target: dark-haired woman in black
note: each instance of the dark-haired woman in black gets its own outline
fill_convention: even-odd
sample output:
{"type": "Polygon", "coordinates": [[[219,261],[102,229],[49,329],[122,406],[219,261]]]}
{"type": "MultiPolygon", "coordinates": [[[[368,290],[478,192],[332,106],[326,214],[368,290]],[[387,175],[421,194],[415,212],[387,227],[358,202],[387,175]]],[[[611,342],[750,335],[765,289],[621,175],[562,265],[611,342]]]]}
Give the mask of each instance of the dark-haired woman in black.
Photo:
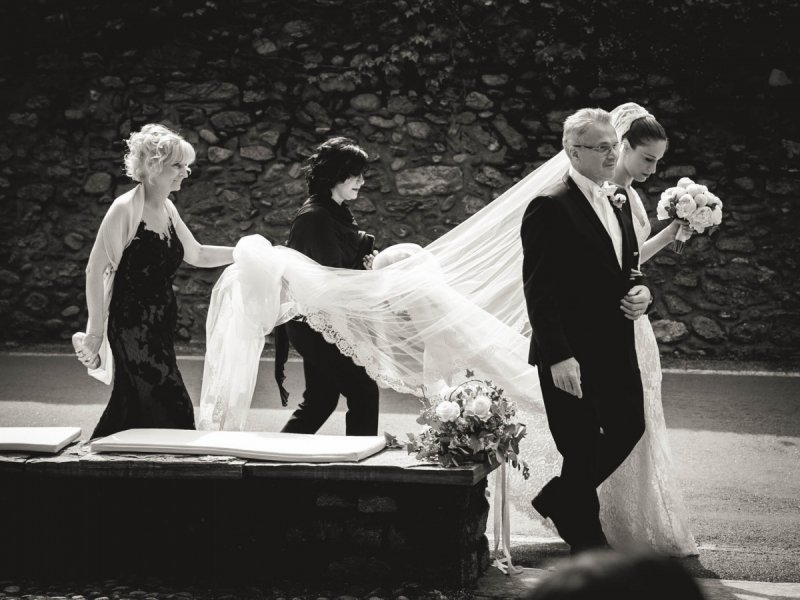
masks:
{"type": "MultiPolygon", "coordinates": [[[[360,230],[346,203],[356,199],[364,179],[368,155],[350,138],[338,137],[323,142],[309,160],[306,177],[310,196],[298,211],[292,223],[287,245],[325,266],[349,269],[368,269],[372,267],[374,237],[360,230]]],[[[302,401],[281,431],[292,433],[316,433],[335,409],[341,394],[347,399],[346,435],[376,435],[378,428],[379,391],[377,385],[368,375],[363,367],[357,365],[300,318],[286,323],[285,330],[291,343],[303,358],[306,387],[302,401]]],[[[278,332],[276,345],[280,345],[280,339],[284,332],[278,332]]]]}

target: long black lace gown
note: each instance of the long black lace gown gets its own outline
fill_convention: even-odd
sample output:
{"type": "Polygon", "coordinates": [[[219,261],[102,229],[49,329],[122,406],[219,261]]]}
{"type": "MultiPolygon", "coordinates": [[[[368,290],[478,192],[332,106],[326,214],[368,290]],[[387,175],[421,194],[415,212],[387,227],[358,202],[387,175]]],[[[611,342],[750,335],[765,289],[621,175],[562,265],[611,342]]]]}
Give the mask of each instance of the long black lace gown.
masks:
{"type": "Polygon", "coordinates": [[[108,322],[108,340],[113,354],[115,371],[111,397],[92,436],[96,438],[132,428],[158,428],[195,429],[193,407],[177,365],[173,339],[177,323],[177,304],[172,286],[176,271],[183,259],[183,247],[171,223],[167,240],[140,222],[135,237],[124,251],[115,276],[108,322]]]}

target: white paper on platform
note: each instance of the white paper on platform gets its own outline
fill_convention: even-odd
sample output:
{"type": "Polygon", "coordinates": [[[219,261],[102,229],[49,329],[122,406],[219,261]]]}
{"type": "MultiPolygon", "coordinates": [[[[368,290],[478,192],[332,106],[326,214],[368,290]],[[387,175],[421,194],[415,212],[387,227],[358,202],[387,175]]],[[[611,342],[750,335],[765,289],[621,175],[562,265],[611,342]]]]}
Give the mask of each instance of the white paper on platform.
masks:
{"type": "Polygon", "coordinates": [[[77,427],[0,427],[0,451],[27,451],[56,453],[81,436],[81,428],[77,427]]]}
{"type": "Polygon", "coordinates": [[[202,431],[174,429],[130,429],[91,442],[91,452],[133,452],[232,456],[260,460],[288,462],[355,462],[376,453],[385,447],[385,438],[381,436],[343,436],[300,434],[272,432],[202,431]]]}

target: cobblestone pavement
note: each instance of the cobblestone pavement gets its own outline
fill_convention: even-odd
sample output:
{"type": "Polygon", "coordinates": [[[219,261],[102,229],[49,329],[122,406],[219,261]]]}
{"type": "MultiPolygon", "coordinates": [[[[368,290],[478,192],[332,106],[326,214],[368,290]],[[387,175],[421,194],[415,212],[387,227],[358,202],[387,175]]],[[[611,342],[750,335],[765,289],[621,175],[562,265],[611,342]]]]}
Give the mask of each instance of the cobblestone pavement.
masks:
{"type": "Polygon", "coordinates": [[[473,593],[459,590],[440,590],[422,587],[413,583],[404,583],[391,588],[371,588],[356,583],[335,585],[310,585],[290,584],[269,586],[218,587],[151,581],[134,583],[115,580],[100,582],[64,582],[0,581],[0,599],[5,600],[224,600],[469,600],[473,598],[473,593]]]}

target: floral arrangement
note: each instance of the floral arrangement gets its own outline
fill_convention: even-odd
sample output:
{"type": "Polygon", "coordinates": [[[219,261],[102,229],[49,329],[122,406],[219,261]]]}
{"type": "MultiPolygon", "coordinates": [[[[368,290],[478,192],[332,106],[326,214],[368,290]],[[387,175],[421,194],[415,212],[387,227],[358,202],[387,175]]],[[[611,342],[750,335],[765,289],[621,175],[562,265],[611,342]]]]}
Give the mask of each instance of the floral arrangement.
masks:
{"type": "MultiPolygon", "coordinates": [[[[697,233],[702,233],[706,230],[718,226],[722,220],[722,200],[707,189],[705,185],[697,184],[688,177],[682,177],[674,187],[669,188],[663,192],[657,207],[657,216],[659,220],[672,219],[679,219],[697,233]]],[[[679,254],[688,238],[680,229],[676,236],[675,251],[679,254]]]]}
{"type": "Polygon", "coordinates": [[[621,209],[627,200],[626,196],[621,193],[615,193],[611,199],[610,197],[610,201],[617,209],[621,209]]]}
{"type": "Polygon", "coordinates": [[[417,420],[423,427],[423,431],[417,435],[409,433],[406,447],[409,453],[415,453],[418,460],[435,461],[446,467],[472,462],[496,465],[506,462],[521,470],[526,479],[529,475],[529,469],[526,463],[519,458],[519,443],[526,433],[525,425],[515,422],[515,404],[504,395],[504,391],[489,381],[476,379],[472,371],[466,370],[467,380],[457,386],[447,389],[441,394],[432,398],[423,397],[422,402],[424,407],[417,420]]]}

